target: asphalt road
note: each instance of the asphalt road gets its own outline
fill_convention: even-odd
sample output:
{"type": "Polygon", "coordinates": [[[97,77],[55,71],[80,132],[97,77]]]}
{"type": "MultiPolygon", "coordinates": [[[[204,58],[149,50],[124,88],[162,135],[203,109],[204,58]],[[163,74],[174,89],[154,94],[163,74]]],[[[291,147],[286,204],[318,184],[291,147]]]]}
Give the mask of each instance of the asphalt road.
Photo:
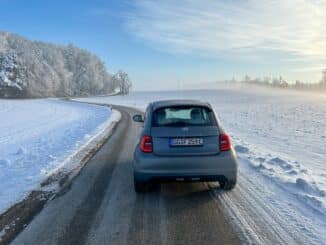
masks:
{"type": "Polygon", "coordinates": [[[152,192],[136,195],[133,188],[132,163],[133,153],[140,130],[140,125],[132,122],[131,116],[135,111],[127,108],[119,107],[123,117],[111,137],[87,164],[65,192],[49,202],[27,227],[14,239],[13,244],[124,244],[240,244],[239,240],[207,186],[203,183],[180,183],[164,184],[152,192]]]}

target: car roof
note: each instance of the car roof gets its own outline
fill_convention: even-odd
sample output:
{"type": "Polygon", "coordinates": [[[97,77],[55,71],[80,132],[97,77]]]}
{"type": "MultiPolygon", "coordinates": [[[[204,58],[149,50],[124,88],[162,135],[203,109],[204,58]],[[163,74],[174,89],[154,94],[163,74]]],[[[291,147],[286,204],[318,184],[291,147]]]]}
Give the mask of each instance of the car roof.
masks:
{"type": "Polygon", "coordinates": [[[179,99],[181,100],[164,100],[156,101],[152,102],[153,111],[159,108],[174,106],[200,106],[207,107],[211,109],[210,103],[197,100],[183,100],[179,99]]]}

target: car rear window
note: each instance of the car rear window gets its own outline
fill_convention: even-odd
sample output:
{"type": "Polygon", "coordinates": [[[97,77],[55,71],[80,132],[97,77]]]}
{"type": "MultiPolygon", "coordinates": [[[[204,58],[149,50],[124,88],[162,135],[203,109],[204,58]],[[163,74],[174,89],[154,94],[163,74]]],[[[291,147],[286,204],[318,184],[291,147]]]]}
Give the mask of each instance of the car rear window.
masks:
{"type": "Polygon", "coordinates": [[[153,115],[152,126],[157,127],[174,127],[195,126],[216,126],[216,122],[214,114],[212,110],[206,107],[196,106],[178,106],[176,107],[168,107],[160,108],[154,111],[153,115]]]}

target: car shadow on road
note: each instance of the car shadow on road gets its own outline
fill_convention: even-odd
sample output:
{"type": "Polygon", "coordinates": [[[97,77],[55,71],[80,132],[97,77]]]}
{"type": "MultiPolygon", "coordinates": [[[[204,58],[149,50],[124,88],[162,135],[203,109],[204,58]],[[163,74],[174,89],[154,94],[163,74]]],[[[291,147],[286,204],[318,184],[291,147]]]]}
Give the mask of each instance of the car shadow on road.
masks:
{"type": "Polygon", "coordinates": [[[184,209],[195,208],[205,204],[206,203],[214,201],[214,199],[212,196],[212,191],[219,188],[218,183],[214,184],[207,185],[206,183],[198,182],[188,183],[190,182],[175,182],[177,183],[171,182],[173,183],[167,183],[157,184],[151,187],[149,192],[141,195],[143,200],[148,199],[152,199],[159,198],[163,200],[165,204],[170,204],[174,207],[180,207],[180,209],[184,209]]]}
{"type": "Polygon", "coordinates": [[[166,241],[167,244],[201,244],[210,244],[226,237],[231,244],[237,244],[235,236],[221,209],[212,194],[212,189],[219,188],[218,184],[212,186],[205,183],[198,182],[194,183],[185,183],[168,183],[162,184],[150,192],[147,192],[136,197],[136,204],[134,212],[135,218],[130,232],[129,241],[133,240],[137,244],[160,244],[161,241],[166,241]]]}

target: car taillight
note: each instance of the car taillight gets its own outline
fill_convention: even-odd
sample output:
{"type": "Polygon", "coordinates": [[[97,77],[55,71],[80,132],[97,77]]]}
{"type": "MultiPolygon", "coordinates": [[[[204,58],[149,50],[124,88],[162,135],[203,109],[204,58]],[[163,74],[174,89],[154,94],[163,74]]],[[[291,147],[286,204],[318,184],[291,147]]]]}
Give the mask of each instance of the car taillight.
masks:
{"type": "Polygon", "coordinates": [[[231,150],[231,144],[229,136],[226,134],[220,134],[219,139],[219,145],[220,151],[227,151],[231,150]]]}
{"type": "Polygon", "coordinates": [[[141,142],[140,147],[142,152],[147,153],[151,153],[153,151],[153,147],[152,138],[151,136],[144,135],[141,140],[141,142]]]}

